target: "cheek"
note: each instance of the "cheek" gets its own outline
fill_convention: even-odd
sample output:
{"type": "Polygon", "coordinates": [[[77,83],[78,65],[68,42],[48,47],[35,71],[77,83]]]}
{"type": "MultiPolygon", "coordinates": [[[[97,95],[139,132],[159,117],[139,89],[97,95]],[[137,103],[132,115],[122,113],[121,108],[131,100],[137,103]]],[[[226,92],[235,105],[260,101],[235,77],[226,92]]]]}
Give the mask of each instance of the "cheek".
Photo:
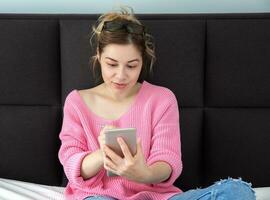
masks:
{"type": "Polygon", "coordinates": [[[111,70],[105,67],[103,67],[101,71],[102,71],[102,75],[106,77],[110,77],[113,76],[114,73],[113,70],[111,70]]]}
{"type": "Polygon", "coordinates": [[[141,67],[139,68],[138,68],[137,72],[136,70],[136,75],[139,76],[142,70],[142,67],[141,67]]]}

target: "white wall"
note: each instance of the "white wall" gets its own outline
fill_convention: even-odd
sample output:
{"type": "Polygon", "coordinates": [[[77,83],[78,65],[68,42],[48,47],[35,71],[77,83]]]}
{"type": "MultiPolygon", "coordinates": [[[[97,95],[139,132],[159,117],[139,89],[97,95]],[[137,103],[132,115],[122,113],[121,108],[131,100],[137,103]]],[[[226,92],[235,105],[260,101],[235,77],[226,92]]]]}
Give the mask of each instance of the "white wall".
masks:
{"type": "Polygon", "coordinates": [[[121,0],[0,0],[0,13],[52,13],[50,14],[59,13],[70,13],[74,14],[79,13],[85,14],[96,13],[102,13],[113,10],[119,7],[119,5],[128,5],[134,8],[135,13],[232,13],[251,12],[249,13],[258,12],[270,12],[270,0],[125,0],[127,1],[121,0]]]}

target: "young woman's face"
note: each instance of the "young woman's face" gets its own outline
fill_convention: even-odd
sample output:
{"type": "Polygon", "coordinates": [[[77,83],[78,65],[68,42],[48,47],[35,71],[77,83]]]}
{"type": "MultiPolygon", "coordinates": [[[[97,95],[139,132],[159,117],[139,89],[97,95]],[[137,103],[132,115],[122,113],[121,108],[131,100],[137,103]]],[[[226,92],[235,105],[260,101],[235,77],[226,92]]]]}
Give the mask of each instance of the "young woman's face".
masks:
{"type": "Polygon", "coordinates": [[[142,58],[141,54],[137,48],[132,44],[123,45],[117,44],[110,44],[105,47],[100,57],[98,54],[101,67],[101,71],[104,82],[106,86],[112,90],[117,93],[126,93],[131,90],[132,87],[137,83],[142,67],[142,58]]]}

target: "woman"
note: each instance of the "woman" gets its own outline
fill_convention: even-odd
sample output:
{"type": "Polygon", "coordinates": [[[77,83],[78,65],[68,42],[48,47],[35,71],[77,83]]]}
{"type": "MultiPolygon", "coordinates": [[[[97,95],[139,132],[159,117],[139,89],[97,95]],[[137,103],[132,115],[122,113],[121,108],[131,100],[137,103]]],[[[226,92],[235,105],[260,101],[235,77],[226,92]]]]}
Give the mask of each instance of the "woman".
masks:
{"type": "Polygon", "coordinates": [[[231,179],[223,180],[204,189],[190,190],[184,193],[172,184],[180,176],[182,169],[180,138],[179,111],[177,100],[173,92],[167,88],[149,83],[143,79],[152,72],[152,67],[155,60],[154,45],[152,37],[141,23],[133,14],[124,9],[120,13],[114,12],[101,15],[98,21],[97,27],[93,27],[93,34],[96,38],[96,54],[93,58],[93,71],[96,78],[100,83],[95,87],[83,90],[74,90],[67,96],[64,107],[64,117],[60,137],[62,144],[59,153],[59,157],[69,181],[65,191],[66,199],[85,199],[89,200],[102,199],[124,199],[131,200],[140,199],[175,200],[198,199],[255,199],[254,193],[248,184],[240,180],[231,179]],[[123,139],[119,137],[118,142],[121,147],[124,157],[119,156],[104,143],[104,131],[108,129],[121,128],[137,127],[137,154],[132,155],[123,139]],[[115,177],[110,177],[105,174],[107,170],[119,175],[115,177]]]}

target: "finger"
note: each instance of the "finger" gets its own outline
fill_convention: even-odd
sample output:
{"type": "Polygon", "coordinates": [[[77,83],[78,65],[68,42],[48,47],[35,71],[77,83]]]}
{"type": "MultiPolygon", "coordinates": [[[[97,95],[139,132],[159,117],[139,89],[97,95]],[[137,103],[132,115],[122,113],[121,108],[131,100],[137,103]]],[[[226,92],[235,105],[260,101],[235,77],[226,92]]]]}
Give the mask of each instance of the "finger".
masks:
{"type": "Polygon", "coordinates": [[[103,149],[103,147],[105,143],[105,139],[103,137],[99,136],[98,137],[98,141],[101,149],[103,149]]]}
{"type": "Polygon", "coordinates": [[[109,166],[105,165],[104,164],[104,169],[106,169],[106,170],[118,175],[120,175],[118,172],[118,171],[111,169],[109,166]]]}
{"type": "Polygon", "coordinates": [[[137,153],[136,154],[143,152],[142,151],[141,140],[139,137],[137,140],[137,153]]]}
{"type": "Polygon", "coordinates": [[[98,140],[101,144],[102,143],[105,141],[105,137],[101,135],[98,136],[98,140]]]}
{"type": "Polygon", "coordinates": [[[104,167],[108,170],[112,170],[110,171],[114,170],[112,171],[117,171],[117,166],[114,164],[116,163],[114,163],[107,157],[105,157],[104,162],[104,167]]]}
{"type": "Polygon", "coordinates": [[[109,157],[114,163],[121,163],[122,158],[111,149],[106,145],[104,145],[104,149],[105,155],[109,157]]]}
{"type": "Polygon", "coordinates": [[[133,157],[130,151],[128,146],[124,140],[123,138],[119,137],[118,136],[117,140],[119,144],[123,154],[126,159],[131,160],[133,159],[133,157]]]}

